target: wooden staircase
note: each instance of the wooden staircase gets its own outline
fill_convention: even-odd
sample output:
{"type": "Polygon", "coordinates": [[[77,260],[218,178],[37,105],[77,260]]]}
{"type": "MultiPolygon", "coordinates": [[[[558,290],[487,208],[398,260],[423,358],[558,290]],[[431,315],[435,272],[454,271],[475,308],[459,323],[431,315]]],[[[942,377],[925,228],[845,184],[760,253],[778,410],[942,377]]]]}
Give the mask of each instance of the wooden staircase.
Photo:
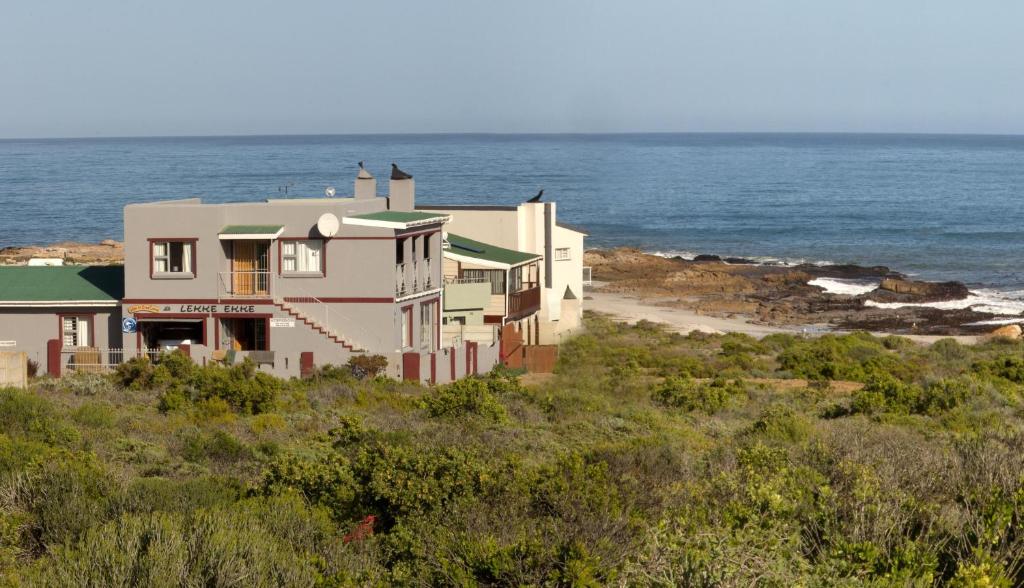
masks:
{"type": "Polygon", "coordinates": [[[354,342],[347,341],[314,319],[306,315],[300,310],[283,300],[275,299],[273,304],[295,319],[304,323],[317,332],[352,352],[365,352],[366,350],[354,342]]]}

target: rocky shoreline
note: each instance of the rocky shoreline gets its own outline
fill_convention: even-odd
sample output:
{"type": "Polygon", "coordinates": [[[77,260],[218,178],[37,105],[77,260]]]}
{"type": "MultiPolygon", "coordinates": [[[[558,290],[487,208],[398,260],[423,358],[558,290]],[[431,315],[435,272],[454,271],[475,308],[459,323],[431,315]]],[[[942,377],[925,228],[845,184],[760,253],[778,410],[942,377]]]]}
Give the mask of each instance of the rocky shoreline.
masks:
{"type": "MultiPolygon", "coordinates": [[[[707,316],[722,318],[746,318],[750,323],[778,327],[863,330],[911,335],[978,335],[991,333],[999,325],[977,324],[992,320],[996,315],[967,308],[945,309],[926,306],[903,306],[888,309],[885,305],[962,301],[970,295],[969,287],[959,282],[926,282],[913,280],[884,266],[830,265],[779,265],[761,264],[749,259],[701,255],[691,259],[653,255],[629,247],[605,250],[596,249],[585,252],[584,265],[592,267],[593,279],[601,283],[601,291],[632,296],[662,306],[682,308],[707,316]],[[835,293],[809,283],[818,279],[865,284],[878,283],[876,288],[864,287],[856,293],[835,293]]],[[[23,265],[33,258],[59,258],[70,264],[107,265],[123,263],[123,243],[108,240],[97,244],[65,242],[42,246],[9,247],[0,249],[0,265],[23,265]]]]}
{"type": "Polygon", "coordinates": [[[54,259],[60,259],[68,264],[91,265],[113,265],[122,264],[124,260],[124,254],[123,243],[112,240],[105,240],[99,243],[61,242],[50,245],[38,246],[19,246],[7,247],[0,249],[0,265],[25,265],[32,258],[54,259]]]}
{"type": "Polygon", "coordinates": [[[868,267],[853,265],[766,265],[743,259],[702,255],[692,259],[662,257],[629,248],[586,251],[584,264],[592,267],[593,276],[602,291],[628,295],[720,318],[742,317],[755,324],[783,327],[807,327],[843,330],[864,330],[910,335],[977,335],[991,333],[998,325],[976,324],[994,319],[996,315],[967,308],[944,309],[927,306],[895,306],[899,305],[963,301],[971,294],[967,286],[959,282],[919,282],[885,266],[868,267]],[[832,292],[809,282],[823,280],[838,286],[851,285],[847,293],[832,292]]]}

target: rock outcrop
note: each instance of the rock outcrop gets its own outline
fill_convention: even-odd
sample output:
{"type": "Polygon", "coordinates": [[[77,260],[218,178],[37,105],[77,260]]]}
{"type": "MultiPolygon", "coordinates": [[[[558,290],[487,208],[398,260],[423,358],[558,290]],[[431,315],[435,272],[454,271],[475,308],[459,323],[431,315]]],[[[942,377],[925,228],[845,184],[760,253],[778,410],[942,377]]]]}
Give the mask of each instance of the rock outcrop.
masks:
{"type": "Polygon", "coordinates": [[[1024,331],[1021,326],[1017,324],[1013,324],[1009,325],[1006,325],[996,329],[988,335],[992,338],[999,338],[1015,340],[1017,339],[1021,339],[1024,331]]]}
{"type": "Polygon", "coordinates": [[[908,280],[901,278],[887,277],[882,280],[877,290],[871,294],[871,299],[878,301],[923,302],[934,302],[965,299],[969,294],[969,290],[965,285],[959,282],[928,282],[908,280]]]}

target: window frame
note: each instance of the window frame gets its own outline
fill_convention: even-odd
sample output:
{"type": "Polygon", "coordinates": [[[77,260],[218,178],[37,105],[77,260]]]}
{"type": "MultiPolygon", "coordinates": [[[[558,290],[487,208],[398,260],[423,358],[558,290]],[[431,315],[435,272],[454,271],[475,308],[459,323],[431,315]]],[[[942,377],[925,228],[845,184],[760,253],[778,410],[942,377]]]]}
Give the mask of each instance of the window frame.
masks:
{"type": "Polygon", "coordinates": [[[328,239],[315,239],[299,237],[278,238],[278,275],[282,277],[327,277],[327,263],[326,265],[328,239]],[[292,258],[298,260],[298,250],[292,255],[285,254],[284,249],[285,244],[290,243],[312,243],[315,242],[320,243],[320,271],[293,271],[285,269],[285,259],[292,258]]]}
{"type": "Polygon", "coordinates": [[[413,339],[413,309],[414,305],[411,304],[400,308],[400,322],[401,334],[400,349],[405,350],[412,349],[413,339]]]}
{"type": "MultiPolygon", "coordinates": [[[[58,331],[59,335],[58,339],[61,341],[62,347],[69,348],[90,348],[95,346],[95,314],[87,313],[62,313],[58,315],[58,331]],[[79,321],[85,321],[88,325],[88,340],[85,345],[80,344],[76,345],[69,345],[65,343],[65,338],[66,334],[64,326],[64,321],[68,318],[73,318],[79,321]]],[[[76,324],[75,338],[79,338],[79,331],[76,324]]]]}
{"type": "Polygon", "coordinates": [[[197,255],[198,249],[197,245],[198,239],[190,237],[162,237],[160,238],[148,238],[149,250],[149,261],[150,279],[195,279],[198,275],[198,260],[197,255]],[[190,247],[190,271],[175,272],[171,271],[161,272],[156,271],[156,245],[161,244],[168,244],[168,250],[166,256],[168,260],[168,268],[170,265],[170,243],[180,243],[184,246],[186,245],[190,247]]]}
{"type": "Polygon", "coordinates": [[[560,247],[554,248],[553,257],[553,261],[570,261],[572,258],[571,251],[572,247],[560,247]],[[564,257],[560,256],[558,252],[564,252],[564,257]]]}

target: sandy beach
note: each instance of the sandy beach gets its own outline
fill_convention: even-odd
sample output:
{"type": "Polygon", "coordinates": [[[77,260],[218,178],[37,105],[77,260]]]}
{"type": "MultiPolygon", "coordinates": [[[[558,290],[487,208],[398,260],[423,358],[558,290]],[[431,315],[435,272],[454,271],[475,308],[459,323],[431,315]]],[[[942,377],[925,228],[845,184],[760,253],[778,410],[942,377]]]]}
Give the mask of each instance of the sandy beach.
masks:
{"type": "MultiPolygon", "coordinates": [[[[696,331],[719,334],[733,332],[744,333],[758,338],[777,333],[786,333],[818,335],[830,332],[847,332],[829,329],[827,325],[787,326],[781,327],[753,323],[745,317],[737,316],[727,318],[703,315],[697,312],[676,306],[669,306],[676,300],[669,298],[646,298],[601,291],[603,283],[596,282],[587,292],[585,298],[587,310],[607,315],[616,320],[632,324],[644,320],[667,325],[671,330],[684,334],[696,331]]],[[[982,337],[967,335],[948,336],[934,335],[911,335],[902,335],[919,343],[928,344],[943,338],[952,338],[962,343],[971,344],[978,342],[982,337]]],[[[875,335],[883,336],[889,333],[874,332],[875,335]]]]}

